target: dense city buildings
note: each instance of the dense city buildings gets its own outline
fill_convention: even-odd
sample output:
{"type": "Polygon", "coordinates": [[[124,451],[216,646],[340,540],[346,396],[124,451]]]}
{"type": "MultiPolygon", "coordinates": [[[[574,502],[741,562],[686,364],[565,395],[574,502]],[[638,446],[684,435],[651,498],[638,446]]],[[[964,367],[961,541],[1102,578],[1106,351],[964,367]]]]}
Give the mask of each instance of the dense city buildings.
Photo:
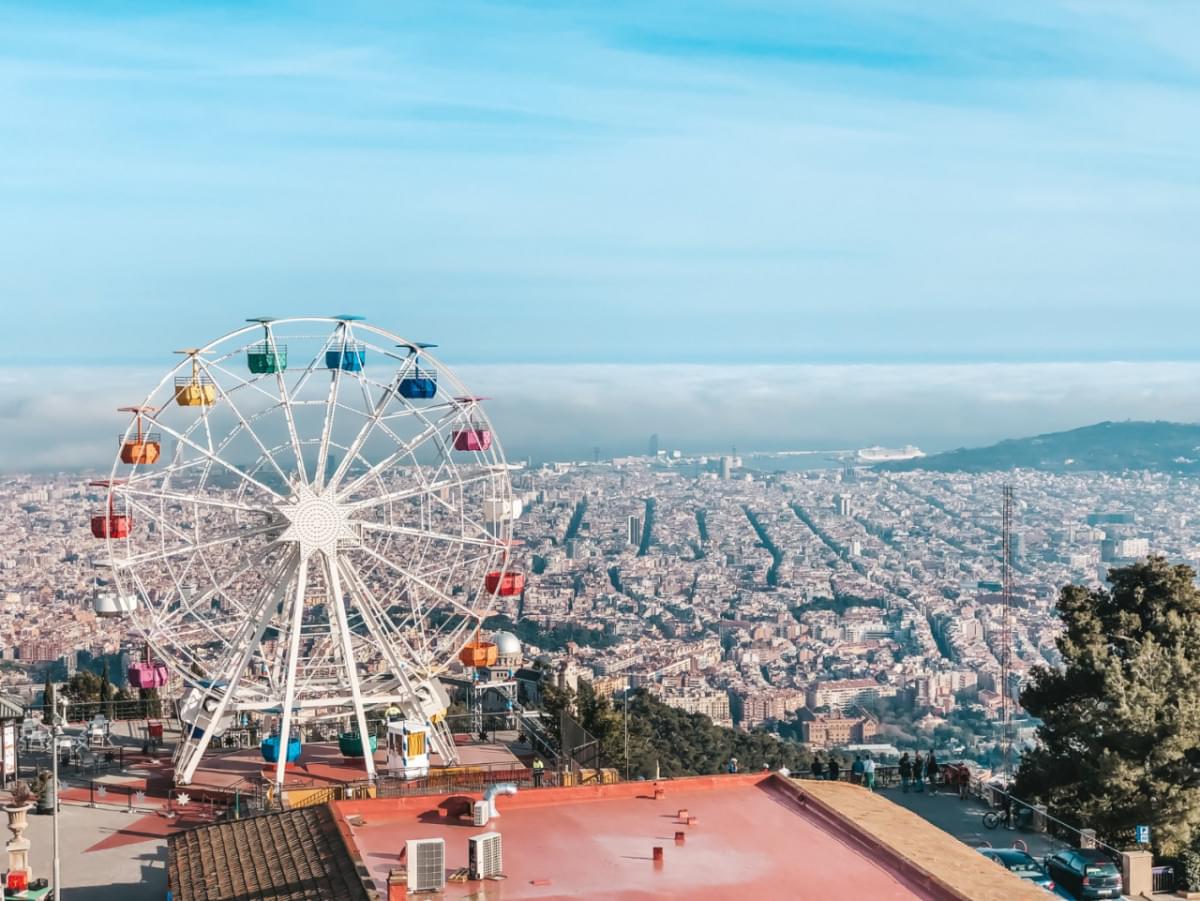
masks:
{"type": "MultiPolygon", "coordinates": [[[[1010,697],[1015,697],[1031,666],[1057,663],[1055,597],[1064,583],[1100,584],[1110,563],[1154,552],[1187,562],[1200,557],[1200,530],[1195,517],[1200,481],[1150,473],[1057,475],[1026,470],[1002,474],[884,473],[862,468],[784,472],[748,471],[736,457],[690,458],[660,454],[599,463],[559,464],[514,472],[514,486],[526,509],[516,526],[529,582],[522,596],[500,599],[500,613],[519,624],[529,655],[609,693],[645,687],[666,703],[740,728],[792,724],[784,733],[820,746],[873,740],[901,744],[947,740],[981,755],[993,744],[1003,707],[1001,678],[1000,503],[1002,484],[1013,483],[1017,497],[1010,697]]],[[[123,619],[96,617],[92,600],[105,571],[93,564],[100,547],[87,530],[88,497],[77,475],[7,477],[0,485],[0,508],[10,526],[0,538],[0,637],[3,686],[19,691],[37,685],[46,664],[139,650],[123,619]]],[[[1018,736],[1030,734],[1018,714],[1018,736]]]]}

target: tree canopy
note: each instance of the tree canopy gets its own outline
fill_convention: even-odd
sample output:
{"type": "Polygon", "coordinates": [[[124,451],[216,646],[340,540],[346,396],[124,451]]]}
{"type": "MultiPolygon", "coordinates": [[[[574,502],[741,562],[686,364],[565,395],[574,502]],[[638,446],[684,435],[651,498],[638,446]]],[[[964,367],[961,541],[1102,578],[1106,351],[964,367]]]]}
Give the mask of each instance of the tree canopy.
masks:
{"type": "Polygon", "coordinates": [[[1171,855],[1196,844],[1200,836],[1200,597],[1192,568],[1154,557],[1109,572],[1109,589],[1063,588],[1057,606],[1066,628],[1058,643],[1064,662],[1063,669],[1036,668],[1020,699],[1026,710],[1042,720],[1038,746],[1024,756],[1017,777],[1017,796],[1044,801],[1059,818],[1096,829],[1110,844],[1131,844],[1135,825],[1149,824],[1157,850],[1171,855]]]}
{"type": "MultiPolygon", "coordinates": [[[[806,748],[765,732],[741,732],[715,725],[707,715],[686,712],[665,704],[643,690],[630,691],[628,702],[628,728],[630,777],[654,778],[656,771],[663,777],[712,774],[724,771],[731,757],[737,757],[741,771],[761,770],[765,765],[773,769],[785,766],[794,771],[807,769],[812,757],[806,748]]],[[[550,688],[544,697],[547,711],[553,713],[565,708],[572,709],[579,722],[599,740],[602,759],[608,764],[623,770],[625,759],[625,704],[623,699],[612,699],[595,693],[590,683],[580,681],[578,693],[550,688]]]]}

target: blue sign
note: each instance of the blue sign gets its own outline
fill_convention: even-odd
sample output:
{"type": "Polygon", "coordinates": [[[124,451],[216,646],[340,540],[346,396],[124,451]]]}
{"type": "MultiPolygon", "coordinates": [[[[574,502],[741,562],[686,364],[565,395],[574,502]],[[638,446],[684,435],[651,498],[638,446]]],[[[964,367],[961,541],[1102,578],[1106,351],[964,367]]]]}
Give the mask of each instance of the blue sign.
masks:
{"type": "Polygon", "coordinates": [[[1136,842],[1139,844],[1150,844],[1150,827],[1147,825],[1138,825],[1136,828],[1136,842]]]}

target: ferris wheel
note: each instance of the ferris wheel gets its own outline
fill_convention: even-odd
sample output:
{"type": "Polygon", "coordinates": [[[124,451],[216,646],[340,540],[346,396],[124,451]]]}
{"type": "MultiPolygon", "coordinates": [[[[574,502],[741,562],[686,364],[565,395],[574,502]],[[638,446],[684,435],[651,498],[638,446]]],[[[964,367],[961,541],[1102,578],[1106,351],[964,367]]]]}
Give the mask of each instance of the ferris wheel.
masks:
{"type": "MultiPolygon", "coordinates": [[[[118,598],[148,646],[137,687],[159,687],[170,673],[183,684],[186,731],[175,754],[176,782],[188,784],[212,739],[242,712],[275,717],[285,744],[299,722],[347,719],[363,748],[368,745],[367,711],[397,704],[406,716],[430,723],[430,743],[447,764],[455,761],[454,741],[443,719],[447,699],[436,677],[461,650],[500,596],[521,594],[525,578],[510,566],[512,519],[519,514],[502,449],[478,398],[428,352],[431,345],[409,341],[348,315],[329,318],[261,319],[201,347],[190,348],[140,404],[122,409],[131,415],[108,480],[101,481],[91,531],[106,542],[118,598]]],[[[288,754],[278,754],[276,782],[282,782],[288,754]]],[[[373,755],[362,754],[367,774],[374,775],[373,755]]]]}

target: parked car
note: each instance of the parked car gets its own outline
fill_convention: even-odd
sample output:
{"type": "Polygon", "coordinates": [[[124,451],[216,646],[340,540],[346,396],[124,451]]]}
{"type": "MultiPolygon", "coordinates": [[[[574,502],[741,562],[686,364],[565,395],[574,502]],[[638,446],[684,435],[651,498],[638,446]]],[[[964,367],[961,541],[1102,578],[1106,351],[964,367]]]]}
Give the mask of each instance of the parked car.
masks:
{"type": "Polygon", "coordinates": [[[1075,895],[1080,900],[1121,898],[1122,883],[1120,871],[1110,858],[1098,849],[1066,849],[1047,858],[1047,872],[1058,885],[1075,895]]]}
{"type": "Polygon", "coordinates": [[[1003,866],[1015,875],[1032,882],[1049,891],[1054,891],[1055,883],[1041,863],[1026,852],[1015,848],[1010,849],[980,848],[980,853],[1003,866]]]}

